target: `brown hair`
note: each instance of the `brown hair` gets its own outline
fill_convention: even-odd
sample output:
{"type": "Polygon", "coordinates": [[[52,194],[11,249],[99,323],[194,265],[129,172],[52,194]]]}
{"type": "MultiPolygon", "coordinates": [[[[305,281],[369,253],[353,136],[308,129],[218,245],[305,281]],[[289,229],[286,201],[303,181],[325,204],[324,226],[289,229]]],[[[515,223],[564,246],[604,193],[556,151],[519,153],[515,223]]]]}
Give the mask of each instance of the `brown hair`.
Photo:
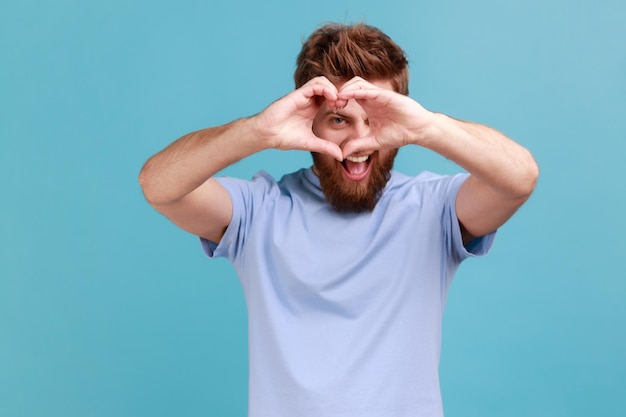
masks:
{"type": "Polygon", "coordinates": [[[354,77],[359,76],[369,81],[376,80],[390,80],[395,91],[408,96],[408,81],[409,77],[408,64],[404,51],[388,36],[377,28],[364,24],[346,25],[331,23],[318,28],[304,43],[296,61],[297,65],[294,76],[297,89],[316,76],[325,76],[333,83],[345,82],[354,77]]]}

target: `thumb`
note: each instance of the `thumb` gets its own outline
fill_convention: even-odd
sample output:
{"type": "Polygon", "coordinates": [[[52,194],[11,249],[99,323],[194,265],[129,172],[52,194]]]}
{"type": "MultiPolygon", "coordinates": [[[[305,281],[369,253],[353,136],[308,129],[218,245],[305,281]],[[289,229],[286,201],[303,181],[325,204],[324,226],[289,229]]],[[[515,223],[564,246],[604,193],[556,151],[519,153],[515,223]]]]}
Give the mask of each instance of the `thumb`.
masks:
{"type": "Polygon", "coordinates": [[[365,151],[371,151],[381,149],[380,145],[373,136],[366,136],[364,137],[352,139],[344,143],[342,147],[342,155],[344,159],[348,156],[361,153],[365,151]]]}
{"type": "Polygon", "coordinates": [[[320,138],[315,137],[311,139],[308,147],[310,151],[324,154],[328,155],[341,162],[344,159],[342,149],[338,145],[334,143],[320,138]]]}

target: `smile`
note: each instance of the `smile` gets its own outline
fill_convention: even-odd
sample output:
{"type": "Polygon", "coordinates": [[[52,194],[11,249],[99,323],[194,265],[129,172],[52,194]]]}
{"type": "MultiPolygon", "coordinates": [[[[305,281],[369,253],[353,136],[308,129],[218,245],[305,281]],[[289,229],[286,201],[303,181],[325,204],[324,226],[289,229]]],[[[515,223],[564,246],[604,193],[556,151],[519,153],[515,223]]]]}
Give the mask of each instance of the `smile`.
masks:
{"type": "Polygon", "coordinates": [[[352,181],[360,181],[367,177],[369,173],[371,165],[371,155],[365,155],[363,156],[350,156],[345,159],[341,164],[343,169],[344,176],[348,179],[352,181]]]}

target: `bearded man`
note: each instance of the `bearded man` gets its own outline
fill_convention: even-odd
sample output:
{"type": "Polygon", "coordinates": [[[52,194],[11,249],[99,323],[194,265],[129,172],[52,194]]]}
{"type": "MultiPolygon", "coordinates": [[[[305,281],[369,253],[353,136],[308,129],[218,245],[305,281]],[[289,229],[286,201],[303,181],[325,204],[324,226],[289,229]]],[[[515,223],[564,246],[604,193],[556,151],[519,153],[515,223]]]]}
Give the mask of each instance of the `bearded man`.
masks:
{"type": "Polygon", "coordinates": [[[531,195],[539,172],[531,153],[494,129],[429,111],[408,96],[408,64],[403,50],[381,31],[371,26],[329,24],[318,29],[306,40],[297,60],[296,89],[255,115],[185,135],[148,160],[139,175],[144,194],[153,207],[183,229],[201,238],[202,247],[210,257],[223,256],[232,261],[243,287],[248,310],[249,336],[249,417],[406,417],[443,415],[438,372],[441,342],[441,322],[448,288],[460,263],[468,257],[486,255],[497,231],[531,195]],[[233,163],[264,149],[294,149],[312,152],[313,166],[284,176],[278,181],[262,171],[250,181],[213,175],[233,163]],[[413,178],[391,170],[398,148],[413,145],[427,148],[459,164],[467,173],[450,176],[424,172],[413,178]]]}

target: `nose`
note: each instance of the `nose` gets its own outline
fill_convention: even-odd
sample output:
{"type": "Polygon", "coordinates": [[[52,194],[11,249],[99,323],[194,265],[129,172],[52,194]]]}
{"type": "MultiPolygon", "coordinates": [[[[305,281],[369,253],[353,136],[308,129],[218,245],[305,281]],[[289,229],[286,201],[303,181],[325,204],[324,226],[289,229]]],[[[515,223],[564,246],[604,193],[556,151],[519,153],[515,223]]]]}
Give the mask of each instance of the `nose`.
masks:
{"type": "Polygon", "coordinates": [[[359,119],[355,121],[353,125],[354,127],[354,132],[355,138],[359,138],[367,136],[369,133],[370,128],[369,125],[369,120],[366,118],[362,118],[364,119],[359,119]]]}
{"type": "Polygon", "coordinates": [[[351,140],[360,138],[368,136],[370,131],[369,120],[365,118],[363,119],[354,119],[351,124],[351,129],[348,131],[345,131],[349,134],[345,137],[340,146],[343,148],[344,145],[351,140]]]}

